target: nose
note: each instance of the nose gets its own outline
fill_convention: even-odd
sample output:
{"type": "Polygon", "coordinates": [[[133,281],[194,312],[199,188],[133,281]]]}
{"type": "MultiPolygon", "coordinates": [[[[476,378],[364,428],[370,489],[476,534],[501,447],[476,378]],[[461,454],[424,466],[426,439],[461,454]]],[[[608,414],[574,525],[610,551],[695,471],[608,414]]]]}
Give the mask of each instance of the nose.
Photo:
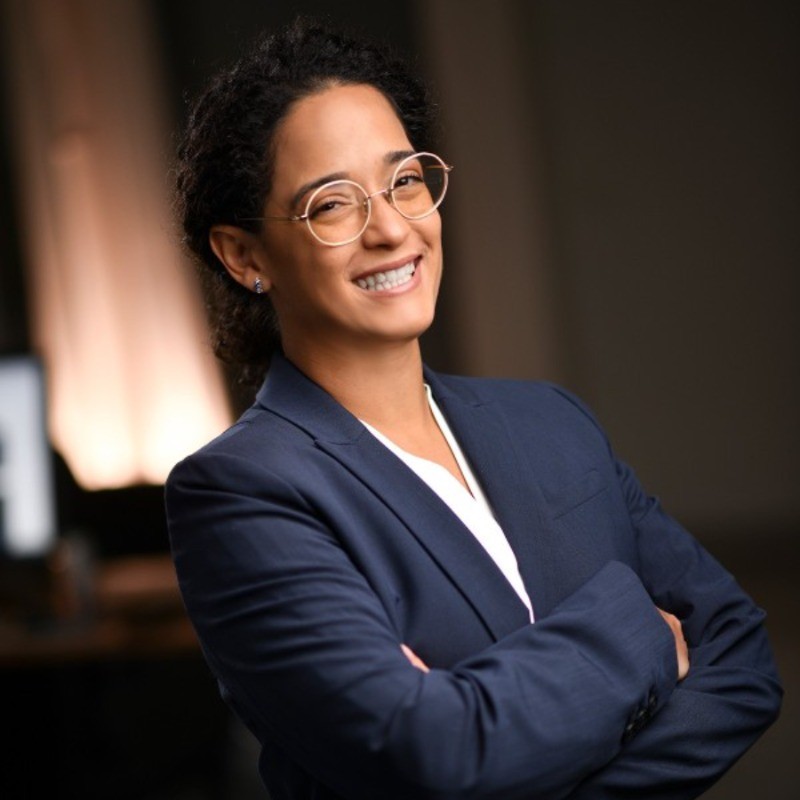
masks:
{"type": "Polygon", "coordinates": [[[373,193],[369,198],[370,214],[368,224],[362,235],[362,241],[365,247],[395,247],[402,243],[411,231],[409,221],[405,218],[393,207],[387,189],[373,193]]]}

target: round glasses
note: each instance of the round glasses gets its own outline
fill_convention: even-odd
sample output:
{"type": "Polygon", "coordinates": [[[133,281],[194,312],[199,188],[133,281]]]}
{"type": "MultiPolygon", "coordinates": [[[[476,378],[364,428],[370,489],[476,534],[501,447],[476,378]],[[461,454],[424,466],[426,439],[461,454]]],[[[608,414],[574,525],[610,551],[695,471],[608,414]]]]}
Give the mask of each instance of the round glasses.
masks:
{"type": "Polygon", "coordinates": [[[385,195],[388,202],[406,219],[417,220],[427,217],[435,211],[444,199],[452,167],[435,154],[424,152],[409,155],[398,163],[387,187],[370,194],[357,182],[345,179],[328,182],[315,189],[309,196],[303,214],[290,216],[266,216],[254,219],[305,222],[312,235],[322,244],[330,246],[342,246],[357,240],[366,229],[370,221],[372,200],[379,195],[385,195]]]}

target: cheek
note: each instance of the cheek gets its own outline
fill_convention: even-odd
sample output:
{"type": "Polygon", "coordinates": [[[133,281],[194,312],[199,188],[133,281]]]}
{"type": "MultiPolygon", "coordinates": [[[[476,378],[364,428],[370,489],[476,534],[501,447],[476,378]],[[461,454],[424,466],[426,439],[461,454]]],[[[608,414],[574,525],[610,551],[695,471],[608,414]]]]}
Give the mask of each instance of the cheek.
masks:
{"type": "Polygon", "coordinates": [[[428,221],[430,226],[430,237],[436,241],[437,246],[441,246],[442,223],[442,219],[439,211],[438,210],[425,221],[428,221]]]}
{"type": "Polygon", "coordinates": [[[442,246],[441,231],[442,233],[441,218],[437,212],[431,219],[431,223],[425,234],[425,238],[432,255],[437,262],[441,271],[442,251],[442,246]]]}
{"type": "Polygon", "coordinates": [[[299,230],[299,225],[281,237],[273,237],[266,249],[269,273],[274,287],[280,291],[294,294],[305,289],[312,291],[316,285],[331,273],[330,254],[313,243],[305,241],[306,230],[299,230]]]}
{"type": "Polygon", "coordinates": [[[422,241],[429,251],[431,255],[438,257],[440,255],[442,247],[441,240],[441,231],[442,233],[441,219],[438,212],[422,220],[417,221],[417,231],[422,241]]]}
{"type": "Polygon", "coordinates": [[[301,315],[325,313],[340,306],[343,292],[346,292],[347,254],[333,248],[328,249],[321,246],[311,252],[304,251],[302,255],[295,253],[292,261],[285,261],[281,266],[279,279],[275,285],[276,294],[281,298],[286,307],[301,315]]]}

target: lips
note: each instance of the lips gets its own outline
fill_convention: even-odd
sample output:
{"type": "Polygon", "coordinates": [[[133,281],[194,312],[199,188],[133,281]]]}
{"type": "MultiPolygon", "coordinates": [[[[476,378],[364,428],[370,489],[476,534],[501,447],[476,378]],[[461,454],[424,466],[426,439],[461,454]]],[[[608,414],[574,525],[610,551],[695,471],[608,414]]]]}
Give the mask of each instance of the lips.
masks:
{"type": "Polygon", "coordinates": [[[416,258],[402,265],[395,268],[379,271],[356,278],[354,281],[361,289],[368,291],[384,291],[393,289],[401,286],[411,281],[417,268],[416,258]]]}

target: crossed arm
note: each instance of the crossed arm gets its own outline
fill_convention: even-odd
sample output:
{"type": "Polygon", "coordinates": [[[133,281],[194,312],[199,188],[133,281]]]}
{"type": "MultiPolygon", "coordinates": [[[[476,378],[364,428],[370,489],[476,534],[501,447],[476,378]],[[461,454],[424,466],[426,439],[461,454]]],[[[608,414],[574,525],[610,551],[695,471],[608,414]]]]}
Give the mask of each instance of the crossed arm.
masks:
{"type": "Polygon", "coordinates": [[[692,537],[662,511],[658,502],[644,493],[627,465],[617,463],[618,476],[637,533],[641,580],[655,603],[678,617],[689,648],[690,669],[657,716],[638,733],[610,763],[585,781],[569,800],[622,800],[641,796],[641,788],[646,785],[648,798],[668,800],[696,797],[706,790],[746,751],[778,714],[782,691],[763,624],[764,613],[755,606],[734,580],[692,537]]]}
{"type": "Polygon", "coordinates": [[[724,771],[774,717],[780,692],[758,612],[725,572],[671,522],[629,488],[643,555],[641,574],[612,561],[547,616],[449,669],[426,672],[411,666],[375,594],[304,497],[279,477],[233,456],[219,456],[196,459],[178,470],[169,487],[174,554],[185,600],[211,665],[234,706],[263,742],[278,744],[294,763],[347,798],[547,798],[552,800],[634,796],[694,797],[724,771]],[[676,638],[656,607],[679,617],[690,648],[692,669],[677,690],[676,638]],[[258,486],[246,496],[240,486],[258,486]]]}

